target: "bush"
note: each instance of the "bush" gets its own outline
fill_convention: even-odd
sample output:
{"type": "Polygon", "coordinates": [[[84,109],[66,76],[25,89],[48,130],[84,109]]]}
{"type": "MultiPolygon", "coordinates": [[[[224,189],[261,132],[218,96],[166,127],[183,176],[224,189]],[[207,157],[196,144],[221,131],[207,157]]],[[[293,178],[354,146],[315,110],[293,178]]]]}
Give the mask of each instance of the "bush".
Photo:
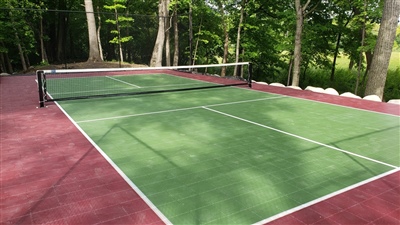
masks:
{"type": "MultiPolygon", "coordinates": [[[[331,73],[330,69],[317,69],[313,68],[307,70],[306,74],[302,74],[300,78],[300,86],[303,90],[308,86],[320,87],[325,89],[329,87],[333,88],[340,93],[349,92],[354,93],[356,87],[357,75],[357,71],[342,68],[336,69],[334,79],[331,83],[330,78],[331,73]]],[[[391,68],[389,68],[384,93],[384,100],[387,101],[391,99],[400,99],[400,67],[396,67],[398,68],[394,70],[391,68]]],[[[364,75],[364,70],[359,79],[359,84],[358,88],[357,95],[362,96],[364,95],[365,86],[364,75]]],[[[273,82],[277,82],[285,84],[287,83],[287,71],[281,71],[279,76],[275,76],[273,82]]]]}
{"type": "Polygon", "coordinates": [[[393,99],[400,99],[400,67],[396,67],[398,68],[395,70],[389,70],[388,73],[385,87],[384,94],[384,100],[387,101],[393,99]]]}

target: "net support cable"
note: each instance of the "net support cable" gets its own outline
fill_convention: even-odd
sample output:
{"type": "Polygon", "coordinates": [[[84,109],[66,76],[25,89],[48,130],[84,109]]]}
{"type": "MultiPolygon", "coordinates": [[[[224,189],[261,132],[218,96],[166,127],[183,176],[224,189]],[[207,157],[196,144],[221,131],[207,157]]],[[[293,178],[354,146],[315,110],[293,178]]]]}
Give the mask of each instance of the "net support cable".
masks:
{"type": "MultiPolygon", "coordinates": [[[[37,78],[39,97],[39,107],[45,107],[46,102],[53,101],[58,101],[76,99],[81,99],[96,98],[129,95],[152,94],[167,92],[175,92],[193,90],[208,89],[213,88],[246,85],[251,88],[252,86],[252,64],[248,62],[241,62],[237,63],[231,63],[219,64],[203,65],[181,66],[146,67],[129,68],[106,68],[84,69],[73,69],[39,70],[36,72],[37,78]],[[223,67],[228,67],[231,66],[247,66],[247,78],[242,80],[243,82],[239,83],[223,84],[215,83],[214,85],[210,85],[197,87],[190,87],[176,88],[164,90],[152,90],[122,93],[113,93],[76,96],[72,97],[53,97],[48,93],[47,82],[48,75],[67,74],[103,73],[112,72],[146,71],[157,71],[174,70],[192,73],[193,69],[223,67]]],[[[227,76],[228,80],[231,76],[227,76]]]]}

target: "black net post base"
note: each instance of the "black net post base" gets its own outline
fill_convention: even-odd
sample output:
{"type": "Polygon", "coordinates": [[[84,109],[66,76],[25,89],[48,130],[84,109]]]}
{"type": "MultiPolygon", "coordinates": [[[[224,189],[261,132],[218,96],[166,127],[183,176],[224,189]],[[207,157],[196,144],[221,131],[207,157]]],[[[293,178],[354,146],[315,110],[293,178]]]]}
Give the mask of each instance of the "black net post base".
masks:
{"type": "Polygon", "coordinates": [[[46,80],[45,78],[44,71],[38,71],[36,72],[37,82],[39,98],[39,108],[41,108],[45,107],[46,97],[46,80]]]}

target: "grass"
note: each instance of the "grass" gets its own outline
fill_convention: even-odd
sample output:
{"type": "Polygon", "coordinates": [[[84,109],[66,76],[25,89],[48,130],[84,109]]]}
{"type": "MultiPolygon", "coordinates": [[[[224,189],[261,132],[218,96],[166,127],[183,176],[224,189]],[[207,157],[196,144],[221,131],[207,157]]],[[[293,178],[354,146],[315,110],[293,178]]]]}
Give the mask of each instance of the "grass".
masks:
{"type": "MultiPolygon", "coordinates": [[[[387,77],[384,94],[384,100],[396,99],[400,99],[400,52],[392,52],[391,58],[388,70],[387,77]]],[[[347,91],[354,92],[357,75],[357,71],[353,69],[354,70],[348,70],[349,59],[346,57],[340,57],[337,62],[337,70],[335,74],[335,79],[332,87],[337,89],[341,93],[347,90],[347,91]]],[[[363,84],[361,84],[357,95],[363,96],[364,88],[363,84]]],[[[361,75],[364,76],[364,70],[361,75]]],[[[361,80],[362,82],[362,76],[361,80]]]]}
{"type": "Polygon", "coordinates": [[[389,66],[389,70],[398,70],[399,72],[400,68],[400,52],[392,52],[391,58],[389,66]]]}
{"type": "MultiPolygon", "coordinates": [[[[400,52],[392,52],[392,53],[388,70],[398,70],[400,67],[400,52]]],[[[342,56],[337,59],[336,68],[339,69],[347,69],[350,61],[347,57],[342,55],[342,56]]]]}
{"type": "MultiPolygon", "coordinates": [[[[336,89],[340,93],[349,92],[353,93],[355,92],[357,77],[358,75],[356,66],[351,70],[349,70],[349,59],[343,55],[337,59],[335,75],[334,81],[330,81],[331,70],[326,68],[323,69],[319,68],[309,68],[305,74],[302,72],[300,80],[300,87],[305,88],[308,86],[313,86],[325,88],[330,87],[336,89]]],[[[392,52],[392,54],[388,70],[384,94],[384,101],[387,101],[391,99],[400,99],[400,52],[392,52]]],[[[357,95],[364,96],[365,82],[363,79],[365,71],[361,71],[360,83],[358,88],[357,95]]],[[[286,84],[287,80],[287,71],[283,71],[279,77],[275,77],[274,82],[278,82],[286,84]]]]}

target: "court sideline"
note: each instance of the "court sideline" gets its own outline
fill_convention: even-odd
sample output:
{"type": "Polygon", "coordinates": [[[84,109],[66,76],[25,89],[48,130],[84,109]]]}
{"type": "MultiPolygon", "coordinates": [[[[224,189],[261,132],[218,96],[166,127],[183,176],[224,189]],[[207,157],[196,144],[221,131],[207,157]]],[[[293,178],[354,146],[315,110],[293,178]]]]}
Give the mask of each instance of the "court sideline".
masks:
{"type": "MultiPolygon", "coordinates": [[[[14,76],[12,77],[1,77],[1,130],[1,223],[20,224],[44,224],[48,223],[73,224],[163,224],[160,220],[112,168],[54,104],[50,104],[46,109],[36,109],[38,102],[34,76],[14,76]]],[[[323,224],[330,223],[353,224],[365,224],[369,222],[376,224],[400,224],[400,171],[387,176],[273,221],[272,224],[323,224]]],[[[371,110],[392,114],[400,114],[398,106],[321,94],[255,84],[253,88],[292,96],[371,110]]]]}

